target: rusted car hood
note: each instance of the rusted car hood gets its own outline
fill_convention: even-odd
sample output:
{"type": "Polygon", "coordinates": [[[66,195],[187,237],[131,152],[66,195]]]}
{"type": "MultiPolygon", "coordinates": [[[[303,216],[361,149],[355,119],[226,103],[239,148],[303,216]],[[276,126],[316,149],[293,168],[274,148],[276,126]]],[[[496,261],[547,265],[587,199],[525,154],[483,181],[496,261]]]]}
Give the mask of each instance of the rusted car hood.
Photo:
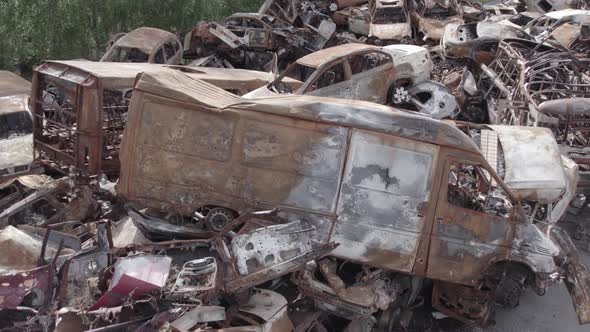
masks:
{"type": "Polygon", "coordinates": [[[503,126],[493,126],[488,126],[497,133],[504,153],[505,167],[504,182],[518,200],[532,200],[544,203],[554,202],[558,200],[566,189],[567,180],[562,163],[559,148],[551,131],[546,128],[503,126]]]}

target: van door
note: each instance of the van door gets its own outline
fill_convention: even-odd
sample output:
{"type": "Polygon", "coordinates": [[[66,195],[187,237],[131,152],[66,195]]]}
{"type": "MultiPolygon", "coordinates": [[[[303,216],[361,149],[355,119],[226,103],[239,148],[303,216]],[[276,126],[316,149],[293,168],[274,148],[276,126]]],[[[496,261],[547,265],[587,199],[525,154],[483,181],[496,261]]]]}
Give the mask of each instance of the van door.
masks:
{"type": "Polygon", "coordinates": [[[332,252],[335,256],[363,263],[375,267],[410,272],[413,267],[422,229],[424,225],[424,214],[431,196],[434,170],[436,165],[439,148],[438,146],[398,137],[355,129],[352,134],[349,152],[345,168],[337,209],[338,216],[331,240],[341,244],[332,252]]]}
{"type": "Polygon", "coordinates": [[[489,169],[479,161],[448,157],[446,161],[436,207],[428,260],[427,277],[460,284],[471,285],[476,284],[484,272],[494,262],[508,259],[516,225],[508,219],[513,204],[504,189],[491,178],[489,169]]]}

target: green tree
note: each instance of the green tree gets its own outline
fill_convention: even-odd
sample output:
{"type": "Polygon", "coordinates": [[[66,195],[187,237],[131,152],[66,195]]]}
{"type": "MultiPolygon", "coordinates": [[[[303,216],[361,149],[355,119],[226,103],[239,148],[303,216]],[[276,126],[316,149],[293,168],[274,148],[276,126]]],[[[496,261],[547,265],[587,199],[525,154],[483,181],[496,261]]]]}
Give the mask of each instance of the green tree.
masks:
{"type": "Polygon", "coordinates": [[[178,33],[191,29],[198,21],[219,19],[234,12],[256,12],[263,0],[86,0],[0,0],[0,65],[0,69],[20,69],[29,73],[33,66],[44,60],[85,58],[91,60],[96,60],[99,53],[103,50],[111,35],[118,32],[126,32],[141,26],[150,26],[178,33]]]}

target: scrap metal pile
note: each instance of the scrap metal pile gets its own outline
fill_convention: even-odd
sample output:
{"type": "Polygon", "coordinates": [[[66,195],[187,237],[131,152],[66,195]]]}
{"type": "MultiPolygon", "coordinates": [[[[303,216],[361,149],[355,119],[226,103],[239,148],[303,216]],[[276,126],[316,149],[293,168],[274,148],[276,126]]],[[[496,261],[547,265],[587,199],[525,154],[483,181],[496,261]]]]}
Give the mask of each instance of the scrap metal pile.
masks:
{"type": "MultiPolygon", "coordinates": [[[[590,323],[590,273],[559,221],[572,208],[578,215],[584,206],[590,168],[590,5],[585,0],[525,0],[486,5],[466,0],[266,0],[258,13],[237,13],[217,22],[200,22],[182,38],[146,27],[114,38],[101,61],[47,61],[34,70],[33,84],[0,96],[0,157],[0,331],[311,331],[384,332],[415,328],[414,312],[428,302],[438,313],[471,325],[486,326],[493,318],[496,305],[514,309],[525,287],[542,296],[547,288],[563,282],[569,290],[580,324],[590,323]],[[16,147],[15,139],[32,141],[36,158],[27,150],[16,147]]],[[[590,238],[588,220],[581,220],[576,239],[590,238]]],[[[12,81],[0,90],[18,85],[12,81]]]]}

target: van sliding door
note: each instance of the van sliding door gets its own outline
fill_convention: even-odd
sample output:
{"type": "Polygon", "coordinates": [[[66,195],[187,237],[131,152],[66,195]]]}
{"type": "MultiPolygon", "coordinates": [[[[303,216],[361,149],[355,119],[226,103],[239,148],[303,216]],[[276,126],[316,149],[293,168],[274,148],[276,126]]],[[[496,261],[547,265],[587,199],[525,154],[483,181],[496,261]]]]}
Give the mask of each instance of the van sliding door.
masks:
{"type": "Polygon", "coordinates": [[[335,256],[363,263],[376,267],[408,272],[412,270],[414,263],[424,221],[423,210],[430,198],[433,180],[432,176],[439,148],[438,146],[412,140],[359,130],[355,130],[352,135],[350,148],[338,203],[338,219],[331,239],[341,245],[332,252],[335,256]]]}

